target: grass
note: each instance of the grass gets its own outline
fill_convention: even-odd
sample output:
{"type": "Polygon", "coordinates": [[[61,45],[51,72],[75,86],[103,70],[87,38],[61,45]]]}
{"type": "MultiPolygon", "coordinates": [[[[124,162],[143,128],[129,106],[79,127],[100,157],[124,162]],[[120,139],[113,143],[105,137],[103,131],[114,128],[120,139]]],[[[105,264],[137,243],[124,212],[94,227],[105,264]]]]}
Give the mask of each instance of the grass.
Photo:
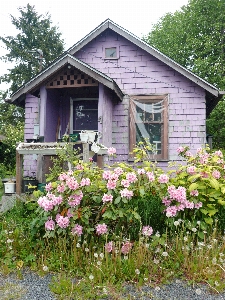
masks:
{"type": "Polygon", "coordinates": [[[29,195],[26,202],[17,202],[15,207],[0,217],[0,260],[3,274],[17,271],[18,275],[25,266],[37,272],[42,276],[49,272],[54,274],[50,288],[57,295],[58,299],[83,299],[83,295],[88,299],[133,299],[129,292],[124,290],[124,283],[132,285],[141,291],[143,286],[156,287],[163,283],[167,283],[176,278],[185,280],[191,284],[204,282],[210,287],[212,292],[219,292],[225,289],[225,241],[223,236],[215,227],[211,234],[205,233],[204,239],[200,240],[197,235],[200,226],[196,223],[196,228],[185,228],[184,222],[180,222],[175,230],[168,227],[162,234],[156,233],[149,238],[140,237],[138,241],[132,241],[132,249],[126,254],[122,253],[121,248],[124,241],[120,236],[115,238],[112,252],[108,253],[105,248],[103,240],[94,237],[88,242],[83,239],[76,238],[72,240],[65,236],[57,236],[53,238],[43,238],[44,233],[43,225],[32,226],[32,222],[37,216],[35,212],[36,205],[29,195]]]}

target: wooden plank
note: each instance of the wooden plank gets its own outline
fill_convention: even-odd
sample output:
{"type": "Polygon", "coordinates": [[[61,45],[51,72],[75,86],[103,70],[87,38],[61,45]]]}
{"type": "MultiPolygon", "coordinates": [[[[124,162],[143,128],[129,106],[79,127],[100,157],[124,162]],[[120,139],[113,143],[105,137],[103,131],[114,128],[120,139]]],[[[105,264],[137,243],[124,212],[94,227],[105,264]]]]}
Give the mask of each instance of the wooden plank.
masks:
{"type": "Polygon", "coordinates": [[[21,195],[22,179],[23,162],[23,155],[19,154],[17,150],[16,152],[16,194],[21,195]]]}
{"type": "Polygon", "coordinates": [[[85,162],[89,162],[89,144],[87,143],[83,143],[83,161],[85,162]]]}

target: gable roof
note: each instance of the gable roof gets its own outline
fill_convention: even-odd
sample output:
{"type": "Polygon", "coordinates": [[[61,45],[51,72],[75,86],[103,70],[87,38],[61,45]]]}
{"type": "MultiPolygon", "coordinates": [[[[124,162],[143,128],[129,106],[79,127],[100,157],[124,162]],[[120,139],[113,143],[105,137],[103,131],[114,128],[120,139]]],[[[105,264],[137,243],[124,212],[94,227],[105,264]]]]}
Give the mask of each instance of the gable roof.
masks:
{"type": "Polygon", "coordinates": [[[14,93],[12,94],[10,99],[4,100],[7,102],[16,104],[20,104],[25,98],[26,93],[33,92],[43,83],[45,82],[67,65],[73,66],[75,68],[86,74],[97,81],[115,92],[119,99],[122,101],[124,95],[114,80],[103,73],[90,66],[76,58],[68,53],[65,53],[61,56],[45,69],[30,80],[14,93]]]}
{"type": "Polygon", "coordinates": [[[109,19],[107,19],[82,39],[71,47],[69,48],[67,52],[73,55],[91,41],[99,35],[104,31],[109,28],[115,32],[133,43],[150,54],[175,70],[184,76],[204,89],[211,94],[216,97],[220,96],[219,90],[214,86],[206,81],[185,68],[177,63],[173,60],[165,55],[155,48],[151,46],[127,30],[120,26],[115,23],[109,19]]]}

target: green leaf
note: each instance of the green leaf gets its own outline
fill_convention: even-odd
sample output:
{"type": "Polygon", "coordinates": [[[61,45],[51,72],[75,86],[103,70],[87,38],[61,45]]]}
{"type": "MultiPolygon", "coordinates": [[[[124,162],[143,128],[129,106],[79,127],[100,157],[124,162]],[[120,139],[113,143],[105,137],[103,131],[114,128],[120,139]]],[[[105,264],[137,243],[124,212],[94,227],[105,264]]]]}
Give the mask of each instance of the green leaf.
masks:
{"type": "Polygon", "coordinates": [[[192,191],[197,189],[198,187],[198,183],[194,183],[196,182],[192,183],[189,187],[189,191],[192,191]]]}
{"type": "Polygon", "coordinates": [[[206,209],[200,208],[200,211],[205,215],[207,215],[208,211],[206,209]]]}
{"type": "Polygon", "coordinates": [[[225,185],[221,186],[221,190],[222,194],[225,194],[225,186],[223,186],[225,185]]]}
{"type": "Polygon", "coordinates": [[[196,174],[191,176],[188,178],[188,182],[189,181],[193,182],[201,176],[200,174],[196,174]]]}
{"type": "Polygon", "coordinates": [[[120,218],[121,216],[121,219],[124,215],[122,210],[118,210],[118,214],[120,218]]]}
{"type": "Polygon", "coordinates": [[[128,200],[126,198],[122,198],[122,202],[124,203],[128,203],[128,200]]]}
{"type": "Polygon", "coordinates": [[[213,219],[211,218],[204,218],[204,220],[207,224],[212,225],[213,223],[213,219]]]}
{"type": "Polygon", "coordinates": [[[145,189],[142,187],[140,187],[139,190],[140,195],[143,196],[145,193],[145,189]]]}
{"type": "Polygon", "coordinates": [[[198,235],[203,241],[204,237],[204,233],[200,231],[198,231],[198,235]]]}
{"type": "Polygon", "coordinates": [[[219,204],[223,206],[225,205],[225,201],[221,199],[219,199],[218,201],[218,205],[219,204]]]}
{"type": "Polygon", "coordinates": [[[112,211],[111,210],[107,210],[102,216],[103,218],[107,218],[111,219],[112,217],[112,211]]]}
{"type": "Polygon", "coordinates": [[[218,211],[218,209],[211,209],[209,210],[208,211],[208,215],[211,217],[217,213],[218,211]]]}
{"type": "Polygon", "coordinates": [[[120,203],[121,197],[119,196],[114,200],[114,204],[116,204],[120,203]]]}
{"type": "Polygon", "coordinates": [[[212,187],[217,190],[219,189],[220,185],[218,181],[214,178],[209,178],[208,180],[211,186],[212,187]]]}

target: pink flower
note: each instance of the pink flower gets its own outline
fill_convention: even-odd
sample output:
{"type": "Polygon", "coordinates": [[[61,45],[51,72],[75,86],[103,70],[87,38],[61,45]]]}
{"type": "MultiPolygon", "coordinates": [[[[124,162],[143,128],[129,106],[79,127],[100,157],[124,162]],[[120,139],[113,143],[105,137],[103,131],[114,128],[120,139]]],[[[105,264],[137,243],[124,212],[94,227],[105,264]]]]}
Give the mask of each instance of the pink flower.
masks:
{"type": "Polygon", "coordinates": [[[56,197],[58,196],[54,196],[52,199],[53,206],[54,205],[60,205],[62,203],[63,199],[61,195],[60,196],[56,197]]]}
{"type": "Polygon", "coordinates": [[[70,209],[68,209],[67,213],[67,217],[70,218],[74,216],[73,211],[70,209]]]}
{"type": "Polygon", "coordinates": [[[215,151],[214,154],[220,157],[223,157],[223,153],[219,150],[217,151],[215,151]]]}
{"type": "Polygon", "coordinates": [[[37,204],[45,210],[45,211],[49,211],[53,209],[54,205],[52,201],[48,200],[46,196],[42,197],[40,197],[37,202],[39,203],[37,204]]]}
{"type": "Polygon", "coordinates": [[[162,203],[166,206],[169,206],[171,204],[171,200],[170,200],[166,197],[162,199],[162,203]]]}
{"type": "Polygon", "coordinates": [[[195,205],[193,202],[187,201],[185,203],[186,208],[192,209],[196,206],[195,205]]]}
{"type": "Polygon", "coordinates": [[[199,202],[195,204],[195,208],[198,209],[202,207],[202,202],[199,202]]]}
{"type": "Polygon", "coordinates": [[[114,173],[116,173],[119,177],[122,173],[123,175],[123,169],[120,167],[118,167],[114,169],[114,173]]]}
{"type": "Polygon", "coordinates": [[[116,149],[114,147],[110,147],[109,149],[108,147],[107,153],[108,151],[108,155],[112,155],[116,154],[116,149]]]}
{"type": "Polygon", "coordinates": [[[51,219],[49,219],[49,220],[45,222],[45,229],[48,230],[54,230],[55,228],[55,222],[51,219]]]}
{"type": "Polygon", "coordinates": [[[178,154],[179,154],[185,150],[185,148],[181,146],[176,149],[178,150],[176,150],[178,154]]]}
{"type": "Polygon", "coordinates": [[[192,157],[193,155],[190,151],[186,151],[185,155],[188,157],[192,157]]]}
{"type": "Polygon", "coordinates": [[[106,252],[110,253],[111,251],[112,253],[113,246],[113,242],[112,241],[105,244],[105,248],[106,252]]]}
{"type": "Polygon", "coordinates": [[[80,181],[80,186],[89,186],[90,184],[91,183],[89,178],[82,178],[81,183],[80,181]]]}
{"type": "Polygon", "coordinates": [[[113,196],[108,194],[104,194],[103,198],[102,199],[103,203],[107,202],[111,202],[111,204],[113,200],[113,196]]]}
{"type": "Polygon", "coordinates": [[[61,184],[57,186],[57,190],[59,193],[63,193],[64,192],[66,188],[64,184],[62,182],[61,184]]]}
{"type": "Polygon", "coordinates": [[[71,190],[75,190],[78,189],[79,185],[76,179],[72,177],[71,177],[66,180],[66,184],[71,190]]]}
{"type": "Polygon", "coordinates": [[[123,179],[122,181],[121,179],[121,185],[124,187],[128,188],[130,186],[130,182],[127,180],[123,179]]]}
{"type": "Polygon", "coordinates": [[[78,191],[80,192],[78,194],[74,194],[69,197],[68,200],[68,204],[73,207],[79,205],[83,197],[83,195],[82,191],[78,191]]]}
{"type": "Polygon", "coordinates": [[[108,229],[107,230],[107,226],[104,222],[103,224],[100,224],[96,225],[96,232],[99,236],[100,235],[107,233],[108,229]]]}
{"type": "Polygon", "coordinates": [[[117,181],[119,177],[119,175],[115,173],[112,173],[111,175],[110,173],[109,180],[113,180],[117,181]]]}
{"type": "Polygon", "coordinates": [[[89,158],[89,161],[92,162],[93,162],[93,158],[89,158]]]}
{"type": "Polygon", "coordinates": [[[154,176],[153,172],[147,172],[146,174],[150,182],[153,182],[155,180],[155,176],[154,176]]]}
{"type": "Polygon", "coordinates": [[[51,191],[53,187],[52,188],[52,183],[51,182],[48,184],[46,184],[45,188],[47,192],[51,191]]]}
{"type": "Polygon", "coordinates": [[[126,174],[126,179],[131,183],[135,182],[136,180],[137,182],[137,178],[135,173],[133,172],[129,173],[126,174]]]}
{"type": "Polygon", "coordinates": [[[148,237],[152,235],[153,231],[152,227],[148,226],[144,226],[142,229],[142,233],[144,236],[148,236],[148,237]]]}
{"type": "Polygon", "coordinates": [[[221,176],[220,172],[216,170],[215,169],[212,173],[212,175],[215,179],[219,179],[221,176]]]}
{"type": "Polygon", "coordinates": [[[73,236],[74,235],[81,236],[83,232],[83,227],[81,225],[75,224],[74,229],[73,227],[71,232],[73,236]]]}
{"type": "Polygon", "coordinates": [[[146,173],[144,169],[138,169],[138,171],[137,171],[139,175],[142,175],[146,173]]]}
{"type": "Polygon", "coordinates": [[[107,183],[107,188],[110,190],[112,190],[116,188],[116,181],[112,180],[109,180],[107,183]]]}
{"type": "Polygon", "coordinates": [[[128,198],[128,199],[132,198],[133,194],[133,191],[129,190],[126,188],[120,191],[121,197],[128,198]]]}
{"type": "Polygon", "coordinates": [[[187,171],[190,175],[194,175],[196,171],[196,167],[194,166],[189,166],[188,168],[187,166],[187,171]]]}
{"type": "Polygon", "coordinates": [[[60,215],[60,216],[57,217],[56,221],[59,227],[63,228],[67,228],[69,226],[69,222],[70,222],[68,217],[64,217],[60,215]]]}
{"type": "Polygon", "coordinates": [[[110,179],[110,176],[112,172],[108,170],[104,171],[102,177],[104,177],[102,178],[106,180],[110,179]]]}
{"type": "Polygon", "coordinates": [[[177,210],[177,206],[169,206],[171,207],[167,207],[166,210],[166,216],[168,217],[172,217],[176,216],[177,210]]]}
{"type": "Polygon", "coordinates": [[[121,248],[121,253],[125,255],[127,255],[130,251],[132,248],[132,243],[128,241],[127,241],[124,243],[123,244],[121,248]]]}
{"type": "Polygon", "coordinates": [[[85,168],[80,164],[79,163],[76,167],[77,170],[83,170],[85,168]]]}
{"type": "Polygon", "coordinates": [[[68,174],[65,173],[61,173],[58,178],[60,181],[63,181],[69,178],[68,174]]]}
{"type": "Polygon", "coordinates": [[[159,183],[163,184],[161,183],[167,183],[169,181],[169,177],[165,174],[161,174],[158,179],[159,183]]]}
{"type": "Polygon", "coordinates": [[[199,194],[198,190],[192,190],[190,193],[191,196],[198,196],[199,194]]]}

